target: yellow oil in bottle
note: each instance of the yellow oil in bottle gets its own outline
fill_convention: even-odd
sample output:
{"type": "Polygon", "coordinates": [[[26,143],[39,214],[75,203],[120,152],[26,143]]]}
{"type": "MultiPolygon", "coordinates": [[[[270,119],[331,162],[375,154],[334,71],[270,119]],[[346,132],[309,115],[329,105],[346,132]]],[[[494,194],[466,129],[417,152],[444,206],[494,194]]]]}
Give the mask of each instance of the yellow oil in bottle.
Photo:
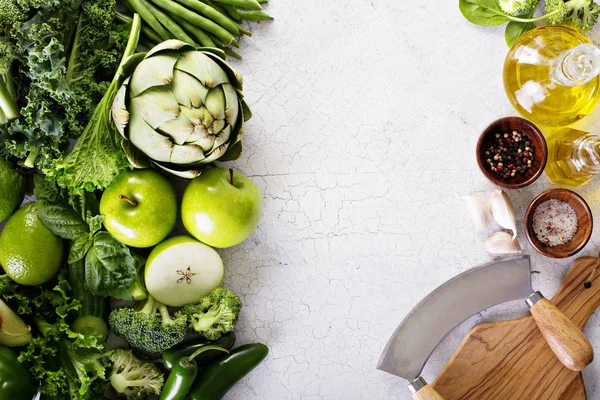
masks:
{"type": "Polygon", "coordinates": [[[591,113],[600,98],[600,79],[598,75],[597,66],[589,63],[600,63],[600,51],[582,34],[570,28],[561,26],[541,26],[521,36],[513,46],[506,57],[503,74],[504,84],[507,95],[514,107],[525,117],[537,123],[549,126],[565,126],[573,123],[591,113]],[[594,49],[598,50],[598,54],[592,54],[594,49]]]}
{"type": "Polygon", "coordinates": [[[564,128],[555,132],[547,138],[548,152],[548,159],[545,171],[552,182],[563,186],[579,186],[587,183],[596,175],[600,172],[600,134],[586,132],[570,128],[564,128]]]}

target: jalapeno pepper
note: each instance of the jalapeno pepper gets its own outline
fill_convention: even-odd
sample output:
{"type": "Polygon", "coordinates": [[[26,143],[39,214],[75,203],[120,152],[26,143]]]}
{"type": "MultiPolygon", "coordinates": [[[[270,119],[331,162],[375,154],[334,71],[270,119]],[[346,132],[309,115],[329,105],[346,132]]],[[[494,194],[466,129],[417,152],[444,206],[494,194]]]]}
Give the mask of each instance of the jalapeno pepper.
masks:
{"type": "Polygon", "coordinates": [[[18,399],[29,400],[33,398],[37,392],[37,386],[31,375],[27,369],[17,361],[17,355],[12,350],[0,345],[0,400],[11,400],[18,399]]]}
{"type": "Polygon", "coordinates": [[[219,400],[242,378],[258,365],[268,355],[268,347],[262,344],[256,343],[241,346],[233,350],[227,355],[223,356],[209,366],[205,370],[194,384],[190,392],[190,396],[191,400],[219,400]]]}
{"type": "MultiPolygon", "coordinates": [[[[214,341],[210,341],[201,337],[188,340],[180,343],[167,350],[162,353],[163,362],[166,369],[171,370],[173,367],[181,357],[187,357],[203,347],[210,346],[217,346],[228,350],[232,348],[236,339],[235,334],[231,332],[214,341]]],[[[216,350],[212,350],[201,353],[195,358],[196,364],[200,367],[208,365],[222,355],[222,352],[216,350]]]]}
{"type": "Polygon", "coordinates": [[[228,350],[214,345],[202,347],[187,357],[183,357],[179,358],[172,368],[168,378],[160,394],[160,400],[184,400],[193,384],[197,374],[198,368],[195,358],[202,354],[215,351],[220,352],[228,352],[228,350]]]}

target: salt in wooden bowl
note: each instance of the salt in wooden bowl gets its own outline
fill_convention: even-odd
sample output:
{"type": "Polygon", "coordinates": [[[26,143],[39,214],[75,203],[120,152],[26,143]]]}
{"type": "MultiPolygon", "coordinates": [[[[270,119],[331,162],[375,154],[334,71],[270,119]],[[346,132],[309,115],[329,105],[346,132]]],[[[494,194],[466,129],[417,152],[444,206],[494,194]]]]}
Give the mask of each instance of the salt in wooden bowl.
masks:
{"type": "Polygon", "coordinates": [[[584,199],[573,191],[565,189],[552,189],[542,193],[535,198],[528,207],[525,214],[524,222],[526,235],[529,242],[538,252],[548,257],[557,259],[570,257],[576,254],[583,249],[588,242],[591,236],[593,227],[593,220],[592,213],[588,205],[584,199]],[[562,201],[570,205],[573,209],[577,217],[577,229],[572,239],[565,243],[555,246],[551,246],[539,240],[534,230],[533,223],[533,216],[537,206],[551,199],[562,201]]]}

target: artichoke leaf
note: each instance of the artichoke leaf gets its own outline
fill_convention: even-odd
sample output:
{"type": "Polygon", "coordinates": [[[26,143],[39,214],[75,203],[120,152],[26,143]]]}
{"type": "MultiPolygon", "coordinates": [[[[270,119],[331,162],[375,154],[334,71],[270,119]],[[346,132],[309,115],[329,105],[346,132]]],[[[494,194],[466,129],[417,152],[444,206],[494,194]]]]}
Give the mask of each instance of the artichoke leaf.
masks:
{"type": "Polygon", "coordinates": [[[224,144],[220,146],[215,148],[205,159],[200,162],[203,164],[205,164],[213,162],[220,158],[226,152],[228,148],[228,144],[224,144]]]}
{"type": "Polygon", "coordinates": [[[213,149],[216,136],[209,134],[205,128],[201,125],[197,125],[194,130],[193,134],[188,137],[187,142],[195,144],[199,146],[203,149],[205,153],[209,152],[213,149]]]}
{"type": "Polygon", "coordinates": [[[196,50],[196,47],[185,42],[175,39],[166,40],[155,46],[148,52],[146,57],[151,57],[159,53],[166,51],[175,51],[179,52],[188,51],[192,51],[196,50]]]}
{"type": "Polygon", "coordinates": [[[171,137],[176,144],[181,145],[187,142],[189,137],[192,135],[195,129],[195,125],[182,113],[181,113],[175,118],[167,121],[160,125],[157,129],[161,134],[171,137]]]}
{"type": "Polygon", "coordinates": [[[177,118],[180,113],[180,107],[170,89],[166,85],[161,87],[154,87],[150,88],[137,97],[132,97],[129,108],[131,114],[135,114],[145,120],[151,127],[155,129],[170,120],[177,118]]]}
{"type": "Polygon", "coordinates": [[[226,105],[225,100],[225,96],[221,85],[210,90],[206,96],[205,107],[215,120],[225,120],[225,111],[226,105]]]}
{"type": "Polygon", "coordinates": [[[230,140],[232,129],[231,125],[228,125],[217,135],[213,145],[215,148],[229,142],[230,140]]]}
{"type": "Polygon", "coordinates": [[[224,84],[220,87],[222,87],[225,97],[225,118],[228,124],[233,124],[237,121],[240,105],[238,98],[237,92],[231,84],[224,84]]]}
{"type": "Polygon", "coordinates": [[[126,139],[128,138],[126,132],[127,127],[129,120],[129,113],[126,106],[127,88],[127,84],[129,81],[128,77],[116,93],[115,98],[111,107],[110,111],[111,117],[118,132],[126,139]]]}
{"type": "Polygon", "coordinates": [[[183,71],[175,69],[173,83],[171,89],[176,99],[179,104],[188,108],[200,108],[204,103],[209,90],[208,88],[204,86],[201,82],[191,75],[183,71]]]}
{"type": "Polygon", "coordinates": [[[131,166],[137,169],[142,169],[149,168],[151,165],[150,160],[128,140],[124,140],[122,143],[122,147],[125,154],[131,166]]]}
{"type": "Polygon", "coordinates": [[[188,73],[196,78],[205,86],[209,88],[213,88],[225,83],[229,83],[229,78],[223,69],[214,61],[202,52],[193,51],[181,54],[175,66],[175,68],[188,73]]]}
{"type": "Polygon", "coordinates": [[[131,78],[130,87],[130,95],[133,99],[151,87],[168,85],[173,79],[173,69],[179,58],[179,55],[175,53],[160,53],[152,57],[146,57],[136,68],[131,78]]]}
{"type": "Polygon", "coordinates": [[[186,179],[192,179],[200,175],[201,173],[200,169],[195,169],[191,168],[185,169],[180,169],[176,167],[157,162],[153,162],[154,165],[167,172],[173,175],[186,179]]]}
{"type": "Polygon", "coordinates": [[[172,164],[185,165],[196,162],[203,161],[205,158],[203,149],[201,147],[194,144],[186,144],[184,145],[174,145],[171,153],[171,157],[170,161],[172,164]]]}
{"type": "Polygon", "coordinates": [[[242,109],[243,118],[243,122],[247,122],[252,117],[252,113],[251,110],[243,98],[240,100],[240,104],[242,109]]]}
{"type": "Polygon", "coordinates": [[[209,57],[221,67],[229,77],[229,81],[237,90],[241,91],[243,86],[243,80],[242,76],[225,61],[225,60],[210,53],[206,53],[207,57],[209,57]]]}
{"type": "Polygon", "coordinates": [[[227,150],[219,160],[224,162],[229,161],[237,160],[241,155],[243,151],[242,146],[242,141],[238,141],[234,144],[229,146],[227,150]]]}
{"type": "Polygon", "coordinates": [[[135,147],[154,160],[158,161],[169,162],[173,144],[169,138],[162,135],[146,123],[145,120],[132,112],[129,125],[130,140],[135,147]]]}
{"type": "Polygon", "coordinates": [[[218,48],[208,47],[199,47],[195,49],[206,53],[211,53],[211,56],[215,55],[219,57],[220,59],[224,60],[226,59],[226,55],[224,51],[218,48]]]}

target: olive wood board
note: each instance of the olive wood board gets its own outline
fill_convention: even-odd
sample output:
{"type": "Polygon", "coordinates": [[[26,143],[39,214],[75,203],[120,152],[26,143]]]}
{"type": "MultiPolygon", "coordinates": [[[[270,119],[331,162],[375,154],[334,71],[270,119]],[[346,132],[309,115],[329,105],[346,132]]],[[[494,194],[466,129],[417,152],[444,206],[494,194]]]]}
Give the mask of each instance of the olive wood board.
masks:
{"type": "MultiPolygon", "coordinates": [[[[532,317],[528,316],[520,319],[479,324],[471,329],[441,371],[432,386],[445,400],[585,400],[586,396],[582,373],[567,369],[556,357],[546,342],[532,317]]],[[[596,257],[583,257],[574,261],[555,295],[551,301],[582,330],[589,318],[600,304],[600,270],[595,273],[589,288],[585,288],[584,284],[589,277],[597,261],[596,257]]]]}

